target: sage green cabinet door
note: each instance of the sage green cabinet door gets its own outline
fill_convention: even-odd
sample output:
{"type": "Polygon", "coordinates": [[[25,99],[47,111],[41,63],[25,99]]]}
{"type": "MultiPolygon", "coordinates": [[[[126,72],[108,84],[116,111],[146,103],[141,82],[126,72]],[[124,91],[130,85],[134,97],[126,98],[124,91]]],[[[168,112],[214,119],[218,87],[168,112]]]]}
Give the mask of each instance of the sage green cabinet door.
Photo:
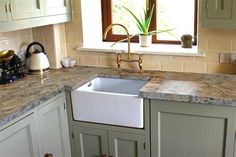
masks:
{"type": "Polygon", "coordinates": [[[236,28],[236,1],[234,0],[202,0],[202,21],[202,25],[203,27],[214,28],[236,28]]]}
{"type": "Polygon", "coordinates": [[[69,157],[71,156],[70,149],[69,132],[68,128],[67,113],[66,108],[64,105],[65,101],[64,96],[62,96],[46,105],[39,110],[37,116],[39,124],[39,131],[40,149],[41,147],[40,156],[42,157],[47,153],[51,153],[56,157],[69,157]]]}
{"type": "Polygon", "coordinates": [[[206,5],[206,10],[207,18],[212,19],[231,19],[232,17],[232,11],[233,7],[232,9],[233,0],[207,0],[205,5],[206,5]]]}
{"type": "Polygon", "coordinates": [[[70,4],[69,2],[71,1],[67,0],[45,0],[45,14],[48,15],[52,15],[63,14],[70,13],[70,4]]]}
{"type": "Polygon", "coordinates": [[[108,133],[109,145],[109,156],[116,157],[145,157],[145,137],[142,135],[133,134],[129,133],[117,132],[113,131],[109,131],[108,133]]]}
{"type": "Polygon", "coordinates": [[[8,9],[7,6],[8,8],[7,3],[9,1],[5,0],[1,0],[0,3],[0,22],[8,21],[8,9]]]}
{"type": "Polygon", "coordinates": [[[30,115],[26,117],[17,122],[10,126],[2,130],[0,130],[0,156],[3,157],[38,157],[37,141],[36,134],[35,135],[36,131],[34,120],[34,115],[30,115]]]}
{"type": "Polygon", "coordinates": [[[28,18],[39,17],[44,15],[44,11],[43,0],[10,0],[10,4],[9,5],[11,6],[10,9],[12,20],[16,20],[28,18]]]}
{"type": "Polygon", "coordinates": [[[101,157],[103,154],[106,155],[108,154],[108,145],[107,132],[106,130],[102,130],[95,128],[77,127],[74,128],[75,138],[75,144],[74,148],[76,151],[76,157],[101,157]]]}
{"type": "Polygon", "coordinates": [[[232,107],[228,107],[209,105],[195,104],[175,102],[161,101],[151,100],[151,156],[154,157],[233,157],[235,135],[235,131],[236,109],[232,107]]]}

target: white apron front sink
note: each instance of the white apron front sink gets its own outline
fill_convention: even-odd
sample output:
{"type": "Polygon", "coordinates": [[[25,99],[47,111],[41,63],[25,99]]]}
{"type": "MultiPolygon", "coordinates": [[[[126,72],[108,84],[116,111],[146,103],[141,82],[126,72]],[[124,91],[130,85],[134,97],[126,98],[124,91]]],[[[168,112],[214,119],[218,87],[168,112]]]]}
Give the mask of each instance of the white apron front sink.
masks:
{"type": "Polygon", "coordinates": [[[140,88],[141,88],[146,84],[147,80],[131,80],[127,79],[105,78],[98,77],[87,83],[75,90],[71,92],[72,103],[73,115],[75,120],[82,121],[99,123],[106,124],[139,128],[143,128],[143,98],[138,97],[138,92],[140,88]]]}

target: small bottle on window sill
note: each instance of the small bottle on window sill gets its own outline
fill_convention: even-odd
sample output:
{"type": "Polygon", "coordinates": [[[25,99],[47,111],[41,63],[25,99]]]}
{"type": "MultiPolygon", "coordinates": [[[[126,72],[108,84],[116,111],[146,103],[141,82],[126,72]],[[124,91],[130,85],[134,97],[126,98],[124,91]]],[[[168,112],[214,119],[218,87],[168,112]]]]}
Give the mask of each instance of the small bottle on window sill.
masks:
{"type": "Polygon", "coordinates": [[[189,34],[185,34],[181,36],[181,44],[182,48],[192,48],[192,41],[193,37],[189,34]]]}

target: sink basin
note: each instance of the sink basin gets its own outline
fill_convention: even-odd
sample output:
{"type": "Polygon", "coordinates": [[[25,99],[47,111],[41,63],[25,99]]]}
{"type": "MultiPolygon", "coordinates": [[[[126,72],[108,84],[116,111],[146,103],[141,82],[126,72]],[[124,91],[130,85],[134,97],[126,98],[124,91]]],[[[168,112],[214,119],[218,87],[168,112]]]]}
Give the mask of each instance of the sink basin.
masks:
{"type": "Polygon", "coordinates": [[[73,115],[75,120],[82,121],[99,123],[106,124],[139,128],[143,128],[143,99],[138,96],[139,89],[145,85],[147,81],[145,80],[132,80],[128,79],[106,78],[98,77],[83,85],[77,89],[71,92],[72,104],[73,115]]]}

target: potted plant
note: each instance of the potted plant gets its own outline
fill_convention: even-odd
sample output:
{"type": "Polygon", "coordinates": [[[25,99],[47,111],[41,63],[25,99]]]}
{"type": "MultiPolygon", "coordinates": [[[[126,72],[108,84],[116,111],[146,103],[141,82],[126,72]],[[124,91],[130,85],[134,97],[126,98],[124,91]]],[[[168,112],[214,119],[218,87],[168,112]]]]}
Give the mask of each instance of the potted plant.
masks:
{"type": "Polygon", "coordinates": [[[170,31],[173,29],[161,30],[155,30],[149,31],[150,25],[152,18],[154,9],[154,5],[153,5],[150,11],[148,11],[144,9],[144,13],[143,18],[141,15],[140,19],[129,9],[127,7],[123,6],[123,8],[127,10],[134,18],[137,26],[140,32],[133,36],[139,35],[139,40],[141,48],[142,47],[147,47],[151,45],[152,41],[152,35],[161,33],[170,31]]]}

